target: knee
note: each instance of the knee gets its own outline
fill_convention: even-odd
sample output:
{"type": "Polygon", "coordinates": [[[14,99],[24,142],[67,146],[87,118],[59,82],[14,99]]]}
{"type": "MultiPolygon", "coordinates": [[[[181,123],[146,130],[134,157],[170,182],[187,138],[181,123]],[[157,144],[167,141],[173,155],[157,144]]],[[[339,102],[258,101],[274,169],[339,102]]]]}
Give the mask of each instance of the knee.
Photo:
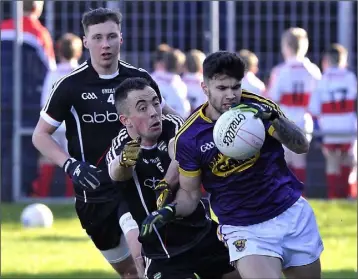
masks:
{"type": "Polygon", "coordinates": [[[136,278],[137,273],[136,268],[134,262],[131,257],[127,257],[127,258],[122,260],[122,261],[114,263],[110,263],[113,268],[123,279],[128,278],[136,278]]]}

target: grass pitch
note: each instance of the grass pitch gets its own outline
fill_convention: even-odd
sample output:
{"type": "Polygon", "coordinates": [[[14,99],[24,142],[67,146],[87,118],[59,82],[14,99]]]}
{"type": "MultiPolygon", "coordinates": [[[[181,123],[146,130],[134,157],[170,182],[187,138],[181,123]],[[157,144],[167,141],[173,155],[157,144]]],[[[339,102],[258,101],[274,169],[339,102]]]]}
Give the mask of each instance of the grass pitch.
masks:
{"type": "MultiPolygon", "coordinates": [[[[22,229],[19,219],[24,205],[1,204],[1,278],[118,278],[82,230],[75,213],[73,205],[49,205],[54,215],[54,227],[47,229],[22,229]]],[[[321,258],[324,278],[357,278],[357,203],[342,201],[310,201],[316,213],[325,248],[321,258]]]]}

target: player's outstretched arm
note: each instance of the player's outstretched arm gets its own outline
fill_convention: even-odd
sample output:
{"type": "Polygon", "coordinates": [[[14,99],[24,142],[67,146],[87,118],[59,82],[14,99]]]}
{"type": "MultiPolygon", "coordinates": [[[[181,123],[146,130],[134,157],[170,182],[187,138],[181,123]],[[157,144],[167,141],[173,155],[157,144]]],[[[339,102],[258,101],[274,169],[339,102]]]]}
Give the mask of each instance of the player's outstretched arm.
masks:
{"type": "Polygon", "coordinates": [[[121,165],[120,162],[121,159],[120,156],[117,156],[110,164],[108,169],[110,178],[114,181],[118,181],[119,182],[123,181],[127,181],[131,179],[132,178],[133,168],[134,167],[126,167],[121,165]]]}
{"type": "Polygon", "coordinates": [[[296,125],[292,122],[286,118],[280,117],[272,121],[272,125],[275,130],[272,136],[275,138],[292,151],[298,154],[308,153],[309,148],[309,143],[304,132],[296,125]]]}
{"type": "MultiPolygon", "coordinates": [[[[108,169],[110,177],[114,181],[126,181],[132,178],[133,168],[137,162],[140,151],[140,140],[133,140],[126,143],[123,148],[118,155],[113,158],[113,160],[111,156],[107,156],[108,160],[107,162],[109,165],[108,169]]],[[[110,150],[109,154],[116,153],[120,150],[110,150]]]]}
{"type": "Polygon", "coordinates": [[[179,182],[180,186],[176,194],[175,200],[174,200],[173,204],[176,204],[176,216],[187,216],[193,213],[197,207],[201,197],[202,197],[202,194],[200,186],[201,184],[201,177],[200,175],[193,177],[184,176],[183,174],[179,174],[179,182]]]}
{"type": "Polygon", "coordinates": [[[57,165],[62,168],[64,164],[70,157],[56,141],[51,135],[56,131],[57,127],[52,125],[48,123],[40,117],[40,118],[36,126],[32,136],[32,141],[37,150],[45,157],[49,159],[57,165]]]}

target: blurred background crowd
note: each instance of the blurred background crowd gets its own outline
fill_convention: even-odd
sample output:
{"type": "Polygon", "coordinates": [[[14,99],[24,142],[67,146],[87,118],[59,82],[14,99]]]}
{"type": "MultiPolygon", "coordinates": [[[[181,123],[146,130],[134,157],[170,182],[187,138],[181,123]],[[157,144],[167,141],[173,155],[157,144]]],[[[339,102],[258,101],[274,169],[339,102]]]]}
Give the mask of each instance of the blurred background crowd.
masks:
{"type": "MultiPolygon", "coordinates": [[[[75,68],[89,56],[82,44],[81,14],[91,8],[103,6],[120,9],[123,15],[122,29],[124,39],[121,52],[121,59],[135,66],[145,68],[156,81],[167,103],[184,117],[207,100],[200,86],[202,79],[202,63],[208,53],[218,49],[234,51],[247,63],[247,71],[242,87],[252,92],[272,99],[286,109],[286,113],[302,124],[311,140],[311,147],[307,156],[296,157],[288,153],[286,159],[297,176],[306,183],[305,195],[309,197],[330,198],[356,198],[356,163],[357,159],[356,134],[356,125],[344,126],[347,121],[356,122],[357,87],[356,78],[357,52],[357,2],[299,1],[278,2],[270,1],[229,1],[217,3],[216,9],[209,1],[73,1],[23,1],[21,13],[11,1],[1,1],[1,108],[2,200],[19,200],[29,198],[58,198],[73,197],[72,184],[60,170],[38,154],[31,142],[31,133],[38,119],[41,107],[45,105],[53,83],[75,68]],[[312,100],[278,96],[278,88],[293,80],[298,73],[305,84],[309,83],[309,92],[303,92],[298,83],[295,93],[318,94],[319,83],[331,74],[332,67],[349,75],[346,85],[352,94],[344,102],[349,102],[349,109],[338,107],[329,112],[319,109],[312,100]],[[327,113],[334,114],[335,120],[327,131],[317,125],[327,113]],[[20,61],[16,64],[16,48],[13,41],[22,40],[20,61]],[[24,28],[20,39],[16,27],[20,20],[24,28]],[[301,70],[291,71],[297,61],[304,66],[301,70]],[[328,137],[335,138],[327,142],[328,137]]],[[[66,147],[64,126],[53,135],[66,147]]]]}

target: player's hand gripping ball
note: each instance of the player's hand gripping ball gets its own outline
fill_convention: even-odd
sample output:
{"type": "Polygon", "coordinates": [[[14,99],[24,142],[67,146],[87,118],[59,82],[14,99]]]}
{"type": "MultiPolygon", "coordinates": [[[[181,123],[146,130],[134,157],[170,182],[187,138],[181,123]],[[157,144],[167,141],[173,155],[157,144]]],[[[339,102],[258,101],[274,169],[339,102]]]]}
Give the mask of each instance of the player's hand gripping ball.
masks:
{"type": "Polygon", "coordinates": [[[271,115],[260,115],[265,113],[257,108],[245,105],[239,105],[222,114],[216,122],[214,127],[213,134],[214,142],[221,153],[224,155],[237,160],[244,160],[250,158],[259,152],[264,143],[266,131],[263,123],[261,119],[266,119],[265,116],[269,119],[271,115]]]}
{"type": "Polygon", "coordinates": [[[131,167],[135,165],[138,159],[141,147],[140,146],[140,140],[138,139],[134,140],[133,140],[125,144],[123,150],[120,155],[120,159],[119,162],[122,167],[131,167]]]}

